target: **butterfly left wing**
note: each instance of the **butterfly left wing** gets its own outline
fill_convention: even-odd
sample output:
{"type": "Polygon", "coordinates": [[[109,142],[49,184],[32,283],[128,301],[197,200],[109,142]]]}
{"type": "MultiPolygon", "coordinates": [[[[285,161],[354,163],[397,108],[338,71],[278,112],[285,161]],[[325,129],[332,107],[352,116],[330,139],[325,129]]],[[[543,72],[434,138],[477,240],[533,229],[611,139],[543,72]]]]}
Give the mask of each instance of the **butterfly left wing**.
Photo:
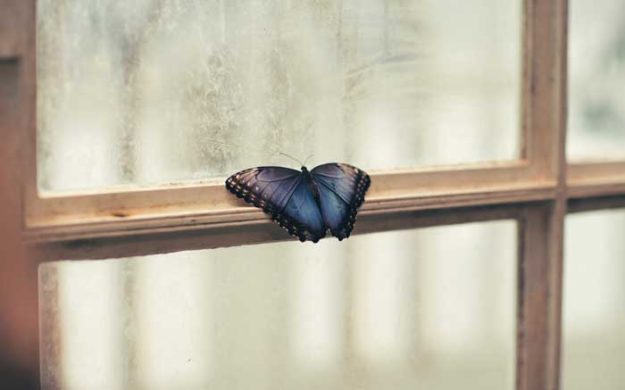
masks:
{"type": "Polygon", "coordinates": [[[351,165],[339,163],[327,163],[316,167],[311,170],[311,175],[317,186],[319,194],[319,202],[322,216],[326,225],[334,236],[341,240],[348,237],[351,233],[358,209],[363,203],[365,194],[370,185],[370,179],[367,173],[351,165]]]}
{"type": "Polygon", "coordinates": [[[321,214],[307,183],[303,178],[302,172],[288,168],[278,167],[257,167],[241,171],[229,177],[226,181],[226,188],[238,197],[255,206],[260,208],[292,235],[297,237],[302,241],[309,240],[316,242],[325,235],[325,227],[321,214]]]}

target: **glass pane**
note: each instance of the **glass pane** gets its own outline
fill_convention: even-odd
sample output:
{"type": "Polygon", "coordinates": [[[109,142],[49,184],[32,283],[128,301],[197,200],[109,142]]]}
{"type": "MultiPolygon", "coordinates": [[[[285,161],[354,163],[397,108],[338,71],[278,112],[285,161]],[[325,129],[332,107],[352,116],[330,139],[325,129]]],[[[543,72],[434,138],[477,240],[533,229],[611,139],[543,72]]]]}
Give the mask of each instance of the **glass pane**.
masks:
{"type": "Polygon", "coordinates": [[[563,390],[610,389],[621,389],[625,383],[625,298],[625,245],[623,239],[625,235],[625,210],[616,211],[612,210],[579,214],[568,216],[566,224],[564,290],[563,384],[563,390]]]}
{"type": "Polygon", "coordinates": [[[444,0],[353,0],[293,1],[223,0],[201,1],[160,0],[120,1],[38,0],[38,168],[40,189],[56,191],[126,185],[149,185],[221,177],[246,167],[271,164],[300,166],[278,153],[286,153],[315,165],[330,161],[346,161],[368,170],[518,158],[520,102],[522,1],[518,0],[444,0]]]}
{"type": "Polygon", "coordinates": [[[625,88],[625,3],[621,0],[572,0],[570,4],[569,51],[569,115],[568,157],[576,160],[625,159],[625,100],[622,95],[625,88]]]}
{"type": "Polygon", "coordinates": [[[107,389],[135,388],[164,389],[438,389],[501,390],[514,388],[516,327],[516,222],[505,221],[356,236],[340,243],[332,238],[316,244],[280,243],[115,260],[80,262],[60,262],[43,265],[40,270],[42,290],[41,305],[45,313],[54,313],[55,319],[46,318],[42,334],[43,351],[60,351],[60,356],[44,356],[43,369],[51,380],[70,388],[107,389]]]}

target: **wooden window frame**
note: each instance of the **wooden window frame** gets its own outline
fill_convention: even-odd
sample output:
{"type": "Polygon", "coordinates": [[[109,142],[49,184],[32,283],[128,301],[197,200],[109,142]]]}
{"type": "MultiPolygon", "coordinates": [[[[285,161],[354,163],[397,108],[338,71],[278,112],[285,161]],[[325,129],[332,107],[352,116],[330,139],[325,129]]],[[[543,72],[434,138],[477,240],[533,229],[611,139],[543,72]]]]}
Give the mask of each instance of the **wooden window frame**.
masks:
{"type": "MultiPolygon", "coordinates": [[[[516,161],[372,173],[372,185],[354,234],[476,221],[514,219],[518,221],[519,241],[518,326],[516,389],[559,389],[562,289],[563,234],[565,213],[625,206],[625,161],[566,164],[565,153],[568,0],[524,0],[521,157],[516,161]]],[[[23,167],[20,210],[24,243],[37,254],[32,261],[32,272],[36,274],[38,263],[59,259],[93,259],[140,255],[275,241],[288,238],[258,210],[244,206],[227,194],[221,181],[159,188],[52,195],[38,194],[36,171],[36,0],[0,0],[0,66],[14,71],[0,72],[0,85],[15,84],[15,88],[0,95],[0,131],[8,136],[0,151],[14,157],[15,166],[23,167]],[[20,145],[18,157],[14,152],[15,145],[20,145]]],[[[54,351],[40,350],[42,362],[54,351]]],[[[46,375],[41,373],[44,384],[46,375]]]]}

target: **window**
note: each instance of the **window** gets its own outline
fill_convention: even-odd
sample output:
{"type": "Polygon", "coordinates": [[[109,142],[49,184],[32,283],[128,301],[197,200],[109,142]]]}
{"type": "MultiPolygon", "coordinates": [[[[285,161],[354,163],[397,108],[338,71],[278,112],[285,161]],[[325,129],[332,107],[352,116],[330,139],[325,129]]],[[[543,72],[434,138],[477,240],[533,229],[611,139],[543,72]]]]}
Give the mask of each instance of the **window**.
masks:
{"type": "MultiPolygon", "coordinates": [[[[598,127],[613,134],[616,146],[622,129],[611,80],[623,80],[617,31],[597,32],[598,41],[615,42],[604,64],[583,64],[578,53],[592,35],[578,32],[585,24],[584,0],[537,0],[492,2],[473,0],[460,5],[437,1],[413,2],[367,1],[365,5],[345,0],[296,3],[212,1],[210,13],[199,2],[143,1],[128,5],[101,2],[89,6],[78,1],[30,0],[17,3],[0,16],[5,34],[0,35],[0,125],[23,144],[23,238],[38,254],[35,262],[40,264],[40,298],[42,385],[52,388],[78,383],[62,366],[82,364],[80,356],[59,353],[59,301],[84,295],[116,310],[138,294],[158,282],[173,291],[172,280],[198,284],[191,297],[208,287],[217,295],[212,304],[225,306],[233,299],[228,325],[246,327],[235,314],[245,307],[245,297],[233,298],[231,281],[244,277],[236,263],[249,253],[287,248],[294,258],[288,272],[317,275],[319,279],[298,279],[293,290],[255,290],[276,298],[252,318],[269,333],[276,317],[307,318],[300,305],[280,307],[280,299],[299,297],[329,315],[284,329],[326,333],[322,338],[293,337],[293,344],[311,358],[353,351],[388,362],[383,351],[403,334],[384,333],[385,325],[372,320],[367,310],[378,301],[365,293],[376,286],[388,299],[376,306],[395,317],[393,303],[436,329],[436,318],[445,318],[445,302],[436,301],[437,289],[454,279],[453,256],[433,256],[435,243],[456,237],[458,249],[471,242],[477,255],[471,272],[484,276],[479,259],[501,266],[501,279],[507,281],[499,319],[488,331],[500,359],[458,358],[465,372],[477,373],[494,360],[498,376],[482,388],[552,389],[560,386],[561,331],[562,285],[565,214],[625,206],[625,163],[620,152],[582,150],[589,131],[598,127]],[[223,175],[238,168],[270,162],[280,163],[275,150],[320,159],[346,159],[370,170],[373,183],[351,239],[343,245],[327,240],[314,247],[278,242],[289,239],[257,210],[243,206],[223,190],[223,175]],[[422,286],[407,282],[402,296],[386,281],[366,278],[421,263],[401,251],[386,257],[397,264],[389,269],[372,253],[427,236],[421,248],[426,271],[446,275],[422,286]],[[202,287],[194,272],[183,272],[195,260],[200,268],[223,267],[224,283],[202,287]],[[587,66],[608,66],[613,70],[599,86],[588,87],[587,66]],[[323,317],[350,321],[353,338],[335,336],[323,317]],[[420,318],[404,299],[412,294],[432,311],[420,318]],[[126,268],[143,267],[143,290],[119,276],[142,274],[126,268]],[[89,267],[98,269],[87,282],[70,276],[89,267]],[[322,305],[332,299],[355,307],[348,317],[340,306],[322,305]],[[498,249],[483,238],[499,234],[504,244],[498,249]],[[183,274],[157,272],[159,260],[183,274]],[[88,287],[113,286],[113,295],[102,295],[88,287]],[[109,259],[85,264],[55,260],[109,259]],[[352,264],[348,271],[336,269],[336,262],[352,264]],[[376,346],[358,342],[364,332],[376,346]],[[321,281],[328,289],[305,289],[321,281]],[[150,255],[144,260],[110,260],[150,255]],[[210,256],[212,261],[196,261],[193,256],[210,256]],[[346,339],[357,344],[337,349],[346,339]],[[570,126],[567,139],[567,96],[570,126]],[[356,292],[349,300],[340,295],[356,292]],[[565,146],[572,158],[567,164],[565,146]]],[[[387,370],[365,382],[374,388],[378,380],[396,380],[399,388],[429,377],[435,383],[454,360],[435,344],[427,355],[405,338],[408,358],[385,367],[380,361],[344,366],[306,382],[305,376],[282,379],[288,383],[351,388],[340,376],[370,367],[387,370]],[[435,359],[430,371],[417,369],[417,377],[401,376],[406,367],[419,367],[419,356],[435,359]]],[[[175,344],[136,341],[147,350],[114,350],[129,344],[122,340],[99,355],[103,384],[121,371],[156,385],[167,381],[158,364],[163,353],[185,357],[194,339],[175,344]],[[130,360],[120,365],[106,365],[120,354],[130,360]]],[[[128,320],[129,328],[106,327],[110,337],[153,340],[150,335],[131,333],[153,318],[155,303],[147,296],[144,311],[128,320]]],[[[228,334],[224,345],[244,355],[248,348],[268,348],[251,333],[238,350],[228,334]]],[[[270,266],[285,268],[284,262],[266,257],[253,264],[273,284],[270,266]]],[[[276,360],[262,360],[269,372],[283,368],[289,353],[284,348],[276,360]]],[[[591,9],[617,16],[617,1],[603,0],[591,9]]],[[[198,353],[196,363],[177,361],[181,370],[196,370],[210,354],[198,353]]],[[[174,292],[163,304],[188,314],[201,311],[179,306],[174,292]]],[[[216,323],[209,317],[196,319],[194,332],[209,329],[216,323]]],[[[454,290],[458,299],[469,299],[475,288],[454,290]]],[[[441,325],[442,343],[453,347],[454,339],[441,325]]],[[[223,357],[219,363],[241,367],[245,361],[223,357]]],[[[493,314],[483,310],[475,318],[484,319],[493,314]]],[[[78,319],[100,321],[96,314],[78,319]]],[[[472,334],[484,343],[484,334],[472,334]]]]}
{"type": "Polygon", "coordinates": [[[624,323],[625,319],[625,311],[622,299],[623,252],[624,248],[620,240],[623,234],[625,212],[621,209],[585,212],[568,216],[566,223],[566,250],[564,280],[563,331],[563,384],[566,389],[583,389],[591,384],[605,388],[619,388],[625,379],[620,366],[625,345],[624,323]]]}
{"type": "Polygon", "coordinates": [[[513,389],[515,380],[516,300],[516,222],[506,220],[358,235],[345,242],[322,240],[318,245],[282,242],[132,258],[83,262],[53,262],[42,266],[42,283],[46,289],[40,304],[54,310],[56,326],[42,331],[43,343],[62,346],[64,352],[47,362],[48,367],[58,366],[49,381],[71,388],[299,388],[379,388],[391,382],[399,388],[424,386],[450,390],[470,378],[474,389],[513,389]]]}

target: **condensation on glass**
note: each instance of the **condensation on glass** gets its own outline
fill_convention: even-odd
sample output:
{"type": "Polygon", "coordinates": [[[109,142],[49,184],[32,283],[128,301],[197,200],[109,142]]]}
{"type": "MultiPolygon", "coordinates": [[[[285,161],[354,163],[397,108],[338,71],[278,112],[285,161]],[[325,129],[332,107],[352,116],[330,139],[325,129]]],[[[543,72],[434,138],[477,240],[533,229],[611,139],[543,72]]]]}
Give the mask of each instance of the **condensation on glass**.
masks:
{"type": "Polygon", "coordinates": [[[121,185],[149,185],[208,180],[251,166],[274,164],[298,166],[278,153],[288,153],[313,165],[329,161],[346,161],[367,170],[516,159],[519,155],[522,0],[444,0],[406,0],[200,1],[156,0],[116,1],[38,0],[37,46],[38,64],[38,181],[41,191],[92,189],[121,185]]]}
{"type": "Polygon", "coordinates": [[[384,389],[493,390],[514,389],[517,285],[516,223],[512,220],[355,236],[343,242],[328,238],[317,244],[292,242],[188,252],[118,260],[47,263],[40,268],[42,310],[49,314],[42,329],[42,352],[42,367],[45,381],[71,389],[270,389],[384,389]]]}
{"type": "Polygon", "coordinates": [[[624,97],[625,85],[625,3],[621,0],[570,0],[569,51],[569,87],[568,126],[569,130],[567,150],[570,160],[578,160],[625,159],[625,101],[624,97]]]}
{"type": "Polygon", "coordinates": [[[563,353],[562,376],[563,390],[608,389],[621,389],[625,381],[625,286],[625,245],[623,239],[625,235],[625,210],[609,210],[590,212],[568,216],[566,223],[564,278],[563,353]]]}

